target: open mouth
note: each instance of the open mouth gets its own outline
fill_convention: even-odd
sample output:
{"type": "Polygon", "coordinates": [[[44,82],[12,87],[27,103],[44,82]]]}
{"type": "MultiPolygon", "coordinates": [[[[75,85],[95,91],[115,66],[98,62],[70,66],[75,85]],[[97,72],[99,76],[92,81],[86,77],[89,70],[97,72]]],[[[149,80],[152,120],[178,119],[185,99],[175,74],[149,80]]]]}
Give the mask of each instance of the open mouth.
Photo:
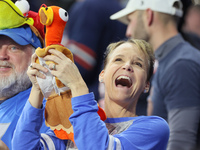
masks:
{"type": "Polygon", "coordinates": [[[116,86],[121,86],[130,88],[132,86],[132,82],[130,78],[127,76],[119,76],[115,81],[116,86]]]}

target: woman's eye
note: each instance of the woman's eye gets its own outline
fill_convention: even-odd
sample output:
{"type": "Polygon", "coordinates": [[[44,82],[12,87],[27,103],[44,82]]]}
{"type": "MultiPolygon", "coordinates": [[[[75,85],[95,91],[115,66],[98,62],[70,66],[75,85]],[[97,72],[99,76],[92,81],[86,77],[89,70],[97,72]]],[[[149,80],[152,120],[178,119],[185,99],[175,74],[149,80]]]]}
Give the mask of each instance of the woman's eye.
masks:
{"type": "Polygon", "coordinates": [[[138,62],[135,62],[135,64],[142,68],[142,64],[138,62]]]}
{"type": "Polygon", "coordinates": [[[121,61],[123,59],[119,58],[116,58],[115,61],[121,61]]]}

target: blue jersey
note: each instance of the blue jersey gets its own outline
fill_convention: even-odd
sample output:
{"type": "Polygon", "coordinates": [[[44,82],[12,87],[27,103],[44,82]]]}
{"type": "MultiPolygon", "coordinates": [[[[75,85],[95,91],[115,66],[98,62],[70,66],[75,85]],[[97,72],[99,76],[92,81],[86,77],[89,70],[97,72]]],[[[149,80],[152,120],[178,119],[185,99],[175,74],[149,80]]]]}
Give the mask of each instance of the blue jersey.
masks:
{"type": "Polygon", "coordinates": [[[39,130],[41,126],[41,117],[44,109],[37,109],[31,106],[28,101],[26,105],[17,125],[16,131],[13,140],[13,146],[16,150],[33,149],[57,149],[61,150],[70,149],[76,147],[80,150],[89,150],[93,149],[104,150],[106,149],[111,150],[129,150],[144,149],[165,150],[166,148],[169,136],[169,130],[168,125],[165,120],[159,117],[153,116],[126,117],[124,118],[108,118],[105,122],[101,121],[99,116],[97,113],[98,107],[93,95],[94,94],[90,93],[88,94],[72,98],[72,107],[74,112],[69,118],[73,126],[75,143],[77,143],[75,147],[71,141],[61,140],[55,137],[54,133],[50,130],[45,134],[39,134],[39,130]]]}
{"type": "MultiPolygon", "coordinates": [[[[30,88],[26,90],[21,92],[14,96],[8,99],[0,105],[0,137],[3,142],[7,145],[10,150],[11,150],[11,142],[13,135],[17,122],[25,104],[28,99],[30,92],[31,88],[30,88]]],[[[48,128],[44,125],[41,129],[41,131],[45,132],[48,128]]]]}

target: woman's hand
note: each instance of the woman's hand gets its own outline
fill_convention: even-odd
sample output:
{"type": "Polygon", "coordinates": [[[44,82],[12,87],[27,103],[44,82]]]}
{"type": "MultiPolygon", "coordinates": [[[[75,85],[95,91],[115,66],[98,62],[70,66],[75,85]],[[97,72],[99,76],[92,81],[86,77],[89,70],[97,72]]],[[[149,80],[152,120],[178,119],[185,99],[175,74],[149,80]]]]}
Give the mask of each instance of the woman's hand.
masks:
{"type": "Polygon", "coordinates": [[[37,55],[35,53],[32,55],[31,64],[28,68],[27,73],[29,77],[30,81],[31,79],[32,84],[34,87],[35,88],[39,90],[40,90],[40,88],[37,82],[36,76],[40,78],[41,78],[45,79],[45,75],[40,72],[40,71],[44,72],[48,72],[48,69],[44,67],[39,64],[35,63],[36,57],[37,59],[37,55]]]}
{"type": "Polygon", "coordinates": [[[51,61],[55,62],[56,65],[50,64],[49,67],[52,71],[51,70],[52,75],[56,76],[64,85],[69,87],[71,89],[73,97],[82,95],[88,93],[88,89],[77,67],[71,60],[62,53],[59,51],[52,49],[51,48],[48,52],[54,55],[48,55],[44,57],[44,60],[47,61],[51,61]]]}

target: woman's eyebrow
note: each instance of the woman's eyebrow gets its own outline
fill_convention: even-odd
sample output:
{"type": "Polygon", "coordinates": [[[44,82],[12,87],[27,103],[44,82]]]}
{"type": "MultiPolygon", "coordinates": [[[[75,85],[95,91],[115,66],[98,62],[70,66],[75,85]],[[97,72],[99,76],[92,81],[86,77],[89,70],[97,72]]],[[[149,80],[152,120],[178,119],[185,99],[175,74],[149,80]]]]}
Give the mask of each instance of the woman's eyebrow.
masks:
{"type": "MultiPolygon", "coordinates": [[[[145,61],[141,58],[137,56],[136,55],[135,59],[140,61],[143,62],[145,61]]],[[[119,57],[125,57],[125,55],[121,54],[117,54],[119,55],[114,56],[114,58],[119,57]]]]}
{"type": "Polygon", "coordinates": [[[124,57],[124,55],[120,54],[119,54],[114,57],[124,57]]]}
{"type": "Polygon", "coordinates": [[[144,60],[142,58],[138,57],[135,58],[138,60],[144,62],[144,60]]]}

